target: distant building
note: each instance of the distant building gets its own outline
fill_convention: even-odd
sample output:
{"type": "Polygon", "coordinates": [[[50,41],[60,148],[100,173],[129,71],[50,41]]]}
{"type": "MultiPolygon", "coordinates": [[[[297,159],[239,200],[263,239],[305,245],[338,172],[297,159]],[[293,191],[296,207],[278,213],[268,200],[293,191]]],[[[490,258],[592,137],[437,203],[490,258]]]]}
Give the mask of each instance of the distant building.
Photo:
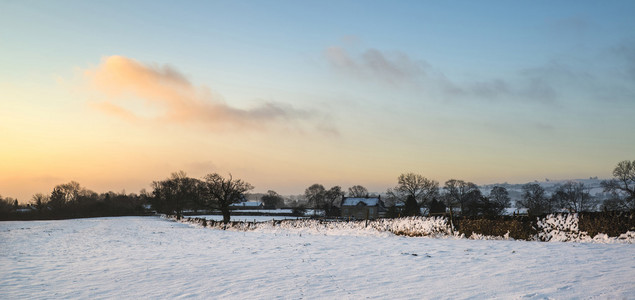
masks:
{"type": "Polygon", "coordinates": [[[265,205],[261,202],[251,201],[248,201],[244,202],[234,203],[230,205],[230,209],[246,210],[249,209],[263,209],[265,205]]]}
{"type": "Polygon", "coordinates": [[[367,197],[363,198],[351,197],[344,197],[341,203],[341,215],[343,218],[354,219],[374,219],[385,216],[386,210],[384,203],[379,197],[367,197]]]}
{"type": "Polygon", "coordinates": [[[16,209],[16,212],[21,213],[27,213],[35,211],[37,211],[37,209],[33,206],[30,204],[26,204],[28,205],[24,208],[20,208],[16,209]]]}

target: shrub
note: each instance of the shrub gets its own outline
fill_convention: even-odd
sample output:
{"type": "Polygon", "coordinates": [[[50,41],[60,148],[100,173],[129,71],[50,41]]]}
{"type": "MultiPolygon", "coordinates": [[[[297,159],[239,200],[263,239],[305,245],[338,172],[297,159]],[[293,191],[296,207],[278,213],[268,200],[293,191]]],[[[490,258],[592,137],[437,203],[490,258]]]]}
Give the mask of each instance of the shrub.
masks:
{"type": "Polygon", "coordinates": [[[502,237],[507,235],[508,237],[519,240],[531,240],[536,234],[533,218],[525,217],[498,217],[496,218],[461,218],[455,221],[458,232],[468,237],[472,236],[474,234],[488,236],[497,236],[502,237]]]}

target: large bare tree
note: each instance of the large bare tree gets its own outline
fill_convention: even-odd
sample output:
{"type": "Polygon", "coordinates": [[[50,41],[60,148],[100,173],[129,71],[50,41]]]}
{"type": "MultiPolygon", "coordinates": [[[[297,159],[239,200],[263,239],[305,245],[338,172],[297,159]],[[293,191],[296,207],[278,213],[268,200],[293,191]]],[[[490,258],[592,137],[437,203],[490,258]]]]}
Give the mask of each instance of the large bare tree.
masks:
{"type": "Polygon", "coordinates": [[[223,217],[223,222],[227,224],[230,220],[230,205],[241,201],[244,199],[245,193],[255,188],[250,184],[239,179],[234,179],[230,173],[229,178],[225,178],[216,173],[205,175],[204,179],[207,189],[207,202],[210,207],[216,209],[221,210],[223,217]]]}
{"type": "Polygon", "coordinates": [[[612,208],[623,210],[635,210],[635,159],[633,162],[626,160],[618,163],[613,172],[614,179],[602,181],[601,184],[605,192],[608,192],[612,194],[612,199],[609,201],[613,203],[612,208]]]}
{"type": "Polygon", "coordinates": [[[359,185],[355,185],[353,186],[348,188],[348,196],[351,197],[355,197],[359,198],[366,197],[369,195],[368,190],[363,186],[359,185]]]}
{"type": "Polygon", "coordinates": [[[439,185],[437,181],[431,180],[418,174],[412,173],[403,173],[398,178],[398,184],[395,188],[387,190],[388,196],[398,201],[405,202],[408,197],[412,197],[421,205],[426,205],[428,201],[430,201],[438,195],[439,185]]]}

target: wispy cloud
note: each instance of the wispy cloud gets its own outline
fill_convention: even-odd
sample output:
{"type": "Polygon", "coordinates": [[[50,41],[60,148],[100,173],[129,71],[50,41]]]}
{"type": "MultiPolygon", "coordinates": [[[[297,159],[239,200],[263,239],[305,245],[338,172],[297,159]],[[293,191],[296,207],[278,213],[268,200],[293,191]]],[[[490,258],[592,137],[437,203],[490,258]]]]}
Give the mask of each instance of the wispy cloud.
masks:
{"type": "Polygon", "coordinates": [[[545,66],[517,71],[514,75],[514,80],[495,78],[473,78],[473,80],[457,81],[447,77],[442,70],[424,61],[412,58],[406,54],[398,52],[390,54],[371,48],[354,55],[343,47],[335,46],[325,49],[325,56],[328,63],[339,73],[362,81],[383,82],[389,86],[398,88],[405,84],[416,87],[423,92],[438,92],[448,100],[465,99],[480,99],[490,101],[526,101],[546,104],[555,102],[559,95],[558,90],[551,84],[551,79],[564,77],[568,80],[577,75],[563,65],[549,64],[545,66]]]}
{"type": "Polygon", "coordinates": [[[623,69],[626,76],[630,79],[635,81],[635,39],[621,41],[617,46],[613,47],[611,52],[623,63],[623,69]]]}
{"type": "Polygon", "coordinates": [[[269,124],[303,120],[312,118],[315,112],[297,109],[287,104],[272,102],[265,102],[253,107],[245,109],[234,107],[225,102],[222,97],[213,93],[209,88],[202,86],[198,87],[193,85],[185,76],[170,66],[148,65],[142,64],[132,59],[120,56],[112,56],[102,59],[101,63],[97,68],[86,70],[84,75],[90,82],[94,89],[106,96],[107,100],[95,103],[93,106],[105,113],[131,121],[141,121],[154,120],[163,122],[184,123],[200,123],[211,129],[225,128],[229,127],[239,129],[260,129],[269,124]],[[139,100],[143,101],[142,109],[131,109],[130,106],[139,106],[139,100]]]}
{"type": "Polygon", "coordinates": [[[371,79],[376,80],[393,85],[397,85],[408,82],[416,82],[425,76],[425,63],[411,59],[408,55],[398,52],[388,54],[376,49],[369,49],[355,57],[351,56],[346,49],[336,46],[325,49],[325,56],[330,65],[339,72],[365,79],[371,79]]]}
{"type": "Polygon", "coordinates": [[[548,20],[546,24],[546,29],[549,33],[554,34],[561,38],[572,38],[570,37],[578,38],[582,36],[586,33],[595,28],[596,26],[591,20],[583,16],[570,16],[570,17],[548,20]]]}

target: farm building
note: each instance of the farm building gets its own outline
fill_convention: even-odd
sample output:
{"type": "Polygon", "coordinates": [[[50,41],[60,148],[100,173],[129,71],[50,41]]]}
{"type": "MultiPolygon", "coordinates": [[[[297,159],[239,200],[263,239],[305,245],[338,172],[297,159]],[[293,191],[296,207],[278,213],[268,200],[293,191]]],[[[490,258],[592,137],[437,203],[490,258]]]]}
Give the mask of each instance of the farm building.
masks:
{"type": "Polygon", "coordinates": [[[350,219],[374,219],[385,216],[386,209],[384,204],[380,197],[367,197],[363,198],[351,197],[344,197],[341,203],[341,207],[342,217],[350,219]]]}

